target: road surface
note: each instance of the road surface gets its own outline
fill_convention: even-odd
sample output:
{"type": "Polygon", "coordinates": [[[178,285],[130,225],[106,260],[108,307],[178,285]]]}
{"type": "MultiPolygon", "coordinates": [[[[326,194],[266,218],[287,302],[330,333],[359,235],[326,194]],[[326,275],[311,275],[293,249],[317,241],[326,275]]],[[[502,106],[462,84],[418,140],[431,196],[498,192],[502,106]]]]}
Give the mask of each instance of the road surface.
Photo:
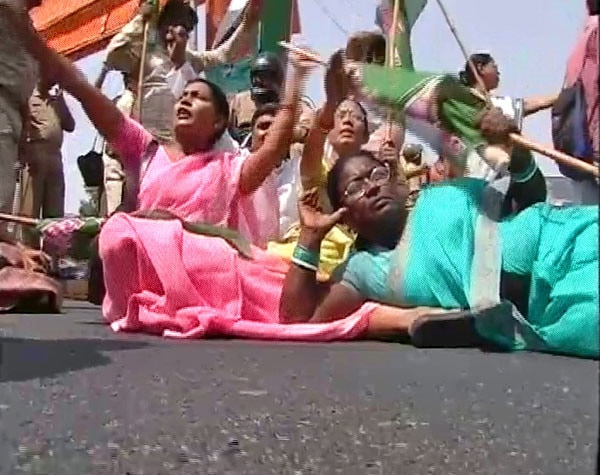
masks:
{"type": "Polygon", "coordinates": [[[221,340],[180,342],[146,336],[114,334],[100,322],[99,310],[80,303],[70,303],[66,315],[0,315],[1,348],[0,383],[0,474],[165,474],[441,474],[445,475],[594,474],[598,437],[598,368],[596,362],[539,354],[500,354],[469,350],[420,350],[404,345],[363,342],[332,344],[291,344],[221,340]]]}

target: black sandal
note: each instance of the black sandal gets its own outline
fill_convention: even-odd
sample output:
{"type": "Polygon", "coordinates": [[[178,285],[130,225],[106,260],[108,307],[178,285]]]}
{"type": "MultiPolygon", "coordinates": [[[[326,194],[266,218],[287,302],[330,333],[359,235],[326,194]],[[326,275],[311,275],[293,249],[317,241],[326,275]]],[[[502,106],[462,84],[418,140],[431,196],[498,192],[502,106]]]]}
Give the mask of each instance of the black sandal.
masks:
{"type": "Polygon", "coordinates": [[[415,320],[410,327],[409,332],[412,344],[416,347],[423,348],[453,348],[476,347],[482,345],[482,340],[476,329],[474,313],[468,310],[463,311],[449,312],[445,314],[436,314],[424,315],[415,320]]]}

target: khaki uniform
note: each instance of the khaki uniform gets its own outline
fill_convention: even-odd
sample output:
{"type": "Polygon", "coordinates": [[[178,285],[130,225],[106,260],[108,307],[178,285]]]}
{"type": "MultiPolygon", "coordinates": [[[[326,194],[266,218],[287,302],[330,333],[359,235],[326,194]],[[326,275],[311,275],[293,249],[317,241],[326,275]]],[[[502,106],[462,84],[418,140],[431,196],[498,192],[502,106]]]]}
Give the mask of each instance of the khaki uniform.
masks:
{"type": "MultiPolygon", "coordinates": [[[[6,19],[5,15],[0,15],[0,32],[2,32],[2,41],[0,41],[0,212],[8,213],[12,212],[16,182],[16,174],[14,168],[18,158],[18,151],[24,119],[23,115],[28,107],[28,102],[37,82],[38,69],[36,62],[23,47],[17,34],[11,34],[12,26],[6,19]]],[[[22,0],[2,0],[21,5],[26,9],[22,0]]]]}
{"type": "MultiPolygon", "coordinates": [[[[252,118],[257,108],[251,97],[251,91],[243,91],[233,96],[230,102],[230,126],[235,129],[251,132],[251,128],[252,118]]],[[[301,98],[299,119],[296,125],[309,130],[314,119],[315,113],[314,107],[311,101],[306,97],[301,98]]],[[[291,149],[296,151],[291,154],[297,154],[301,155],[302,144],[293,144],[291,149]]]]}
{"type": "MultiPolygon", "coordinates": [[[[427,180],[426,174],[421,174],[407,179],[408,191],[409,192],[407,201],[406,205],[407,209],[412,209],[415,204],[422,187],[426,184],[427,180]]],[[[405,175],[416,170],[420,167],[420,163],[417,163],[406,161],[404,157],[400,157],[400,163],[405,175]]]]}
{"type": "MultiPolygon", "coordinates": [[[[118,156],[111,149],[105,142],[103,149],[104,177],[104,194],[106,202],[106,214],[109,215],[113,213],[122,202],[125,177],[123,166],[118,156]]],[[[132,91],[126,90],[115,101],[116,105],[124,115],[130,116],[132,112],[135,100],[135,96],[132,91]]]]}
{"type": "MultiPolygon", "coordinates": [[[[231,63],[237,60],[237,53],[243,50],[244,44],[250,44],[255,36],[257,27],[249,28],[244,21],[230,38],[215,50],[203,51],[188,51],[186,55],[187,64],[179,70],[175,70],[165,48],[155,40],[150,43],[144,70],[145,74],[143,98],[142,125],[159,140],[168,142],[172,137],[172,128],[173,108],[182,91],[182,87],[186,83],[179,76],[184,73],[186,80],[192,79],[197,75],[212,67],[231,63]]],[[[137,77],[141,56],[144,25],[142,15],[136,15],[108,44],[106,63],[108,67],[137,77]]]]}
{"type": "Polygon", "coordinates": [[[34,217],[52,218],[64,216],[65,183],[61,151],[64,135],[60,117],[56,107],[55,98],[41,96],[37,88],[32,95],[29,102],[30,110],[30,119],[28,140],[22,161],[28,165],[28,180],[24,180],[25,201],[27,201],[27,194],[31,192],[31,204],[24,207],[25,213],[34,217]]]}
{"type": "Polygon", "coordinates": [[[253,115],[257,108],[251,97],[251,91],[244,91],[234,95],[234,96],[230,103],[230,126],[235,130],[251,132],[251,123],[253,115]]]}

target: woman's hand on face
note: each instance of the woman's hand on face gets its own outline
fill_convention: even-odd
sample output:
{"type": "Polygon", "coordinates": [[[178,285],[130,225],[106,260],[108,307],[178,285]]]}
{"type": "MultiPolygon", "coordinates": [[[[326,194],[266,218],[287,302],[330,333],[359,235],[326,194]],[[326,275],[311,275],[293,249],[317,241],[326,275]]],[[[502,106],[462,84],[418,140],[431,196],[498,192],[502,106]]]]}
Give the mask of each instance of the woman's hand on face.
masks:
{"type": "Polygon", "coordinates": [[[333,227],[340,222],[347,210],[346,208],[341,208],[331,214],[327,214],[323,212],[319,205],[319,191],[316,187],[303,193],[299,200],[299,214],[302,227],[324,238],[333,227]]]}

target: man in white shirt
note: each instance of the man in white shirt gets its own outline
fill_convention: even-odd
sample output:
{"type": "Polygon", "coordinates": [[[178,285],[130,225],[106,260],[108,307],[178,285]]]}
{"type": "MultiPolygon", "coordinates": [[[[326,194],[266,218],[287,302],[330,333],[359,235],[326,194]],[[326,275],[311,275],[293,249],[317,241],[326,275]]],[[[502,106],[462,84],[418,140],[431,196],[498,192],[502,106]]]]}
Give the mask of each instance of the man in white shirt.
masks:
{"type": "MultiPolygon", "coordinates": [[[[146,63],[144,67],[145,77],[142,98],[143,108],[141,122],[159,141],[169,141],[172,134],[172,110],[187,81],[193,79],[210,67],[235,62],[237,52],[257,34],[260,11],[256,8],[248,8],[242,23],[233,35],[217,49],[199,52],[186,49],[189,34],[195,27],[198,21],[197,15],[186,0],[170,0],[160,13],[156,27],[149,42],[146,63]]],[[[136,79],[139,75],[139,69],[144,32],[144,23],[150,19],[152,11],[144,4],[138,14],[112,39],[107,48],[106,68],[121,71],[136,79]]]]}

